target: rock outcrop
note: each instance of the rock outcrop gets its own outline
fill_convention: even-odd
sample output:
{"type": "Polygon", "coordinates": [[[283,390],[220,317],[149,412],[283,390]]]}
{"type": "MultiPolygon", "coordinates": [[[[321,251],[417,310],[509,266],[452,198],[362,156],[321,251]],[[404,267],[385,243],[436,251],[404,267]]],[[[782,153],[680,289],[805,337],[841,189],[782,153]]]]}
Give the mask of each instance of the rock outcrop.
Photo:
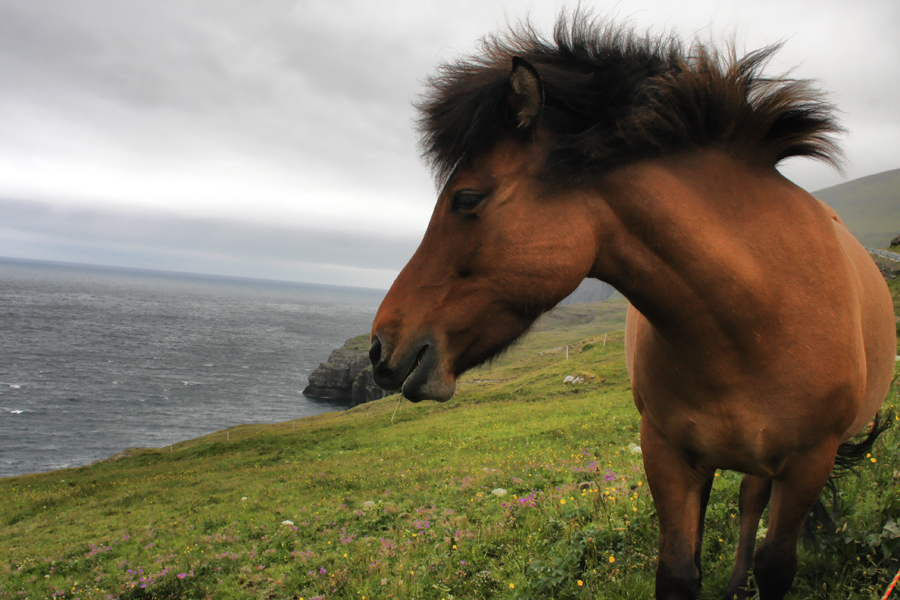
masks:
{"type": "Polygon", "coordinates": [[[886,281],[890,281],[896,278],[900,272],[900,264],[888,261],[877,261],[877,265],[886,281]]]}
{"type": "Polygon", "coordinates": [[[390,394],[381,388],[374,382],[372,365],[370,364],[359,373],[352,383],[351,394],[352,405],[356,405],[382,398],[390,394]]]}
{"type": "Polygon", "coordinates": [[[373,378],[371,365],[368,355],[368,335],[363,335],[349,340],[340,348],[333,351],[326,362],[322,363],[309,375],[309,385],[302,391],[305,396],[312,398],[346,402],[357,405],[384,397],[389,394],[377,386],[373,378]]]}

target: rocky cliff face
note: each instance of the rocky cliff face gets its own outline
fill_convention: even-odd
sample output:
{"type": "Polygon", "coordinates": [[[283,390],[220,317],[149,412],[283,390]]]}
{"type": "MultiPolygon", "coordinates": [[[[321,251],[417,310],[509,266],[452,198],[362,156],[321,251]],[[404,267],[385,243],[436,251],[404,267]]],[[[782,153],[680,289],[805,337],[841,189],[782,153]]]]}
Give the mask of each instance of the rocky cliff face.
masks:
{"type": "Polygon", "coordinates": [[[303,394],[311,398],[344,401],[357,405],[384,397],[389,394],[374,383],[371,364],[368,355],[368,335],[363,335],[349,340],[340,348],[333,351],[326,362],[322,363],[309,375],[309,385],[303,390],[303,394]]]}

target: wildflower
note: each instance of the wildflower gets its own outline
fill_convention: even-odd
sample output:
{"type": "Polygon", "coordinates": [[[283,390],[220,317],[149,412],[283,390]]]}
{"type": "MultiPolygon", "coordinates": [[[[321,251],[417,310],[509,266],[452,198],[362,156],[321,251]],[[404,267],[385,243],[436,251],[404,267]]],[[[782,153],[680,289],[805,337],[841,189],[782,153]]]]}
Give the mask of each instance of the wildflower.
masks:
{"type": "Polygon", "coordinates": [[[566,504],[566,500],[564,498],[560,499],[560,505],[564,505],[566,504]]]}
{"type": "Polygon", "coordinates": [[[616,562],[615,561],[614,555],[613,557],[612,554],[609,558],[609,562],[612,563],[616,562]]]}
{"type": "Polygon", "coordinates": [[[515,587],[516,586],[512,583],[510,583],[509,586],[510,589],[514,589],[515,587]]]}
{"type": "Polygon", "coordinates": [[[583,581],[581,580],[577,580],[577,584],[579,587],[583,586],[583,581]]]}

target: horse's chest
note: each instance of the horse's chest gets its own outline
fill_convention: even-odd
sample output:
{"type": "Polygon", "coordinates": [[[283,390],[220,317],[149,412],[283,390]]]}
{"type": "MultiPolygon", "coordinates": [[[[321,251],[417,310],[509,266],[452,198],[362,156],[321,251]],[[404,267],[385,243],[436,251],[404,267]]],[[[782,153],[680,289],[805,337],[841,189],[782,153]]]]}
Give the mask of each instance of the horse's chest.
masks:
{"type": "Polygon", "coordinates": [[[778,345],[779,354],[756,360],[728,352],[713,353],[682,347],[679,352],[646,332],[633,356],[632,379],[635,400],[641,413],[690,461],[709,468],[731,469],[766,476],[777,473],[789,455],[812,447],[831,436],[840,436],[854,419],[865,385],[865,374],[851,347],[836,345],[827,352],[801,351],[799,343],[787,341],[778,345]]]}
{"type": "Polygon", "coordinates": [[[679,415],[670,414],[655,422],[658,428],[682,453],[687,460],[697,466],[708,468],[733,470],[770,477],[779,471],[794,441],[785,428],[752,416],[711,420],[701,415],[686,412],[679,415]]]}
{"type": "Polygon", "coordinates": [[[729,393],[709,394],[696,390],[692,393],[682,394],[667,390],[641,394],[638,387],[636,394],[643,418],[649,418],[658,430],[676,447],[689,462],[704,468],[727,469],[764,476],[775,475],[791,453],[813,443],[821,433],[821,423],[807,411],[789,398],[766,398],[754,393],[735,390],[729,393]]]}

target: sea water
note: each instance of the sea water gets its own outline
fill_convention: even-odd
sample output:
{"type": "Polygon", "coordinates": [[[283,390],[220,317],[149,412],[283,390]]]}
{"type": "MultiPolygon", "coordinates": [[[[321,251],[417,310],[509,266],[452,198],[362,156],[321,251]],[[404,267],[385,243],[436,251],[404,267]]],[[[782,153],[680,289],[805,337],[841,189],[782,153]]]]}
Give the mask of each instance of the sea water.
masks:
{"type": "Polygon", "coordinates": [[[302,395],[309,373],[347,338],[367,332],[384,291],[38,262],[0,258],[0,477],[86,465],[133,447],[161,447],[240,424],[278,422],[340,409],[346,406],[310,400],[302,395]]]}

